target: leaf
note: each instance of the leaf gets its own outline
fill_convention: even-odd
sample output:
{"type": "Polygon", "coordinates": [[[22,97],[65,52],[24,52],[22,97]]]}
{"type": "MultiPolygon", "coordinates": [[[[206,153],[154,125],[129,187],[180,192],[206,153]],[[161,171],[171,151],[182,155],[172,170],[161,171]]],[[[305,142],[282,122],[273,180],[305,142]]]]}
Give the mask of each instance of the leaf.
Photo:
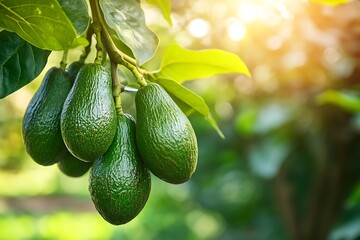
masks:
{"type": "Polygon", "coordinates": [[[58,1],[66,15],[71,21],[75,29],[76,29],[77,35],[80,35],[84,33],[89,25],[90,19],[88,12],[88,6],[86,2],[86,0],[58,0],[58,1]]]}
{"type": "Polygon", "coordinates": [[[334,6],[342,4],[349,2],[351,1],[349,0],[309,0],[314,3],[318,3],[327,5],[334,6]]]}
{"type": "Polygon", "coordinates": [[[123,43],[119,38],[117,35],[116,31],[108,27],[107,28],[107,29],[113,41],[118,49],[122,52],[126,54],[131,57],[135,58],[130,48],[123,43]]]}
{"type": "Polygon", "coordinates": [[[105,0],[100,0],[100,5],[102,9],[106,23],[111,28],[115,30],[120,40],[131,49],[140,66],[147,61],[153,56],[158,46],[158,37],[146,26],[144,14],[139,3],[135,0],[125,0],[121,1],[105,0]]]}
{"type": "Polygon", "coordinates": [[[162,61],[160,70],[155,73],[156,77],[161,78],[169,78],[174,79],[178,82],[182,82],[199,78],[208,77],[214,75],[228,73],[238,73],[250,76],[250,74],[246,66],[238,56],[232,53],[216,49],[197,51],[187,50],[177,45],[170,45],[165,51],[162,61]]]}
{"type": "Polygon", "coordinates": [[[27,84],[40,74],[47,62],[50,51],[38,49],[27,42],[14,33],[3,31],[0,34],[0,98],[3,98],[27,84]]]}
{"type": "Polygon", "coordinates": [[[22,38],[38,48],[50,50],[60,50],[69,49],[88,42],[82,38],[78,38],[75,30],[70,20],[69,20],[59,4],[56,0],[4,0],[0,2],[0,26],[9,31],[17,33],[22,38]]]}
{"type": "Polygon", "coordinates": [[[175,81],[170,79],[163,79],[159,78],[161,79],[157,79],[157,83],[158,83],[172,96],[176,98],[175,101],[180,101],[180,107],[185,108],[185,114],[192,109],[201,114],[218,133],[221,138],[225,138],[223,134],[216,123],[211,114],[209,108],[203,99],[203,98],[198,95],[190,90],[181,85],[175,81]],[[190,108],[186,108],[187,105],[190,108]]]}
{"type": "Polygon", "coordinates": [[[164,18],[169,24],[170,25],[172,25],[172,21],[170,16],[171,10],[170,0],[146,0],[148,3],[158,7],[161,11],[162,14],[164,18]]]}
{"type": "Polygon", "coordinates": [[[316,97],[316,102],[320,105],[328,104],[332,104],[350,112],[359,113],[360,111],[360,97],[358,93],[347,91],[342,91],[342,92],[334,90],[327,90],[316,97]]]}

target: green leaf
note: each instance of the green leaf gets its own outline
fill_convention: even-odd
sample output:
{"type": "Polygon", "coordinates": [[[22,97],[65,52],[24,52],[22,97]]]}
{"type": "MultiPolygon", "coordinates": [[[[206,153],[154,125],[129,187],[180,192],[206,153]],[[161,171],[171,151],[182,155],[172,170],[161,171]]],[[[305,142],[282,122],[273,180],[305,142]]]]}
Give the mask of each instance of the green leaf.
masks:
{"type": "Polygon", "coordinates": [[[66,15],[59,4],[56,0],[4,0],[0,2],[0,26],[9,31],[17,33],[22,38],[38,48],[50,50],[60,50],[69,49],[85,43],[84,39],[79,39],[71,22],[66,15]]]}
{"type": "Polygon", "coordinates": [[[122,42],[117,35],[116,31],[108,27],[107,28],[107,29],[113,41],[118,49],[129,56],[135,58],[135,57],[132,52],[131,49],[122,42]]]}
{"type": "Polygon", "coordinates": [[[171,16],[170,18],[171,9],[171,5],[170,0],[146,0],[148,3],[158,7],[161,11],[162,14],[164,18],[169,24],[170,25],[172,25],[171,16]]]}
{"type": "Polygon", "coordinates": [[[88,12],[88,6],[86,2],[86,0],[58,0],[59,3],[69,19],[70,19],[75,29],[76,29],[77,35],[81,35],[82,34],[86,31],[90,21],[90,18],[88,12]]]}
{"type": "Polygon", "coordinates": [[[27,42],[14,33],[3,31],[0,34],[0,98],[3,98],[27,84],[40,74],[47,62],[50,51],[38,49],[27,42]]]}
{"type": "Polygon", "coordinates": [[[106,23],[111,28],[115,30],[120,40],[131,49],[140,66],[147,61],[153,56],[158,46],[158,37],[146,26],[144,14],[139,3],[135,0],[125,0],[121,1],[105,0],[100,0],[100,5],[102,9],[106,23]]]}
{"type": "Polygon", "coordinates": [[[211,114],[209,108],[203,99],[203,98],[198,95],[190,90],[181,85],[175,81],[170,79],[165,79],[159,78],[161,79],[157,79],[157,83],[158,83],[173,97],[175,97],[175,102],[180,102],[180,106],[185,113],[191,113],[192,109],[201,114],[218,133],[220,137],[224,138],[223,134],[216,123],[211,114]]]}
{"type": "Polygon", "coordinates": [[[349,0],[310,0],[310,2],[323,4],[328,5],[334,6],[342,4],[349,2],[351,1],[349,0]]]}
{"type": "Polygon", "coordinates": [[[182,82],[195,79],[212,76],[213,75],[229,73],[238,73],[250,76],[250,74],[244,62],[236,55],[232,53],[216,49],[197,51],[187,50],[177,45],[170,45],[165,51],[162,61],[160,70],[155,73],[156,77],[161,78],[169,78],[174,79],[178,82],[182,82]]]}
{"type": "Polygon", "coordinates": [[[359,113],[360,111],[360,98],[359,94],[355,92],[345,91],[339,92],[341,91],[331,90],[327,90],[316,97],[316,102],[320,105],[328,104],[332,104],[350,112],[359,113]]]}

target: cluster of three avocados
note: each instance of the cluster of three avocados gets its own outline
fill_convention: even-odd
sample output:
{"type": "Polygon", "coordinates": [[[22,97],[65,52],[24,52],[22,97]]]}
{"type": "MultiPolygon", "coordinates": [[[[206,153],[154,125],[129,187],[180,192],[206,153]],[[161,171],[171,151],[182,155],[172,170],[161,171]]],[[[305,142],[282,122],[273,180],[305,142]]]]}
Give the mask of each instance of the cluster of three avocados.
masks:
{"type": "Polygon", "coordinates": [[[151,181],[149,170],[158,177],[169,183],[178,184],[185,182],[190,178],[195,170],[197,162],[197,143],[195,133],[188,119],[161,86],[155,83],[149,83],[138,90],[135,99],[137,119],[136,126],[134,119],[129,115],[116,110],[112,94],[112,79],[106,68],[98,64],[81,64],[75,61],[66,71],[55,67],[48,71],[40,87],[30,102],[25,114],[23,122],[23,134],[27,151],[34,161],[45,166],[58,163],[60,169],[69,176],[82,176],[90,167],[89,191],[96,208],[104,219],[113,224],[117,225],[126,223],[138,215],[144,206],[150,193],[151,181]]]}

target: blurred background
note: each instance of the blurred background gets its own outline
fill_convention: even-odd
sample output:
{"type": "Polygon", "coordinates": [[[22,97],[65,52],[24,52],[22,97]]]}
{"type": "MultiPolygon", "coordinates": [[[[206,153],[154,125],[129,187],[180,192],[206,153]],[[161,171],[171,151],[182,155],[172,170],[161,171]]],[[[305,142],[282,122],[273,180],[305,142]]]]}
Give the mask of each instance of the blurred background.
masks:
{"type": "MultiPolygon", "coordinates": [[[[0,102],[0,239],[190,239],[255,240],[312,239],[351,240],[360,239],[360,25],[360,2],[355,0],[338,6],[328,6],[301,1],[281,0],[276,1],[260,0],[237,1],[233,0],[172,1],[172,14],[173,26],[169,27],[157,9],[144,4],[147,22],[162,40],[158,53],[148,67],[154,69],[159,65],[161,54],[168,44],[176,42],[189,49],[219,48],[239,55],[247,65],[252,75],[251,79],[241,75],[226,75],[186,82],[187,87],[204,97],[225,135],[225,140],[221,139],[205,120],[195,114],[190,117],[198,137],[199,149],[199,161],[197,171],[190,181],[181,185],[170,185],[153,177],[151,194],[148,203],[138,217],[126,225],[115,227],[104,221],[94,208],[88,192],[88,174],[80,178],[70,178],[60,173],[57,166],[43,167],[35,164],[25,152],[21,132],[22,118],[27,105],[40,83],[45,71],[33,82],[0,102]]],[[[125,111],[134,114],[133,93],[123,94],[125,111]]],[[[61,52],[50,55],[47,68],[59,64],[61,52]]],[[[69,60],[76,60],[81,52],[77,49],[70,54],[69,60]]]]}

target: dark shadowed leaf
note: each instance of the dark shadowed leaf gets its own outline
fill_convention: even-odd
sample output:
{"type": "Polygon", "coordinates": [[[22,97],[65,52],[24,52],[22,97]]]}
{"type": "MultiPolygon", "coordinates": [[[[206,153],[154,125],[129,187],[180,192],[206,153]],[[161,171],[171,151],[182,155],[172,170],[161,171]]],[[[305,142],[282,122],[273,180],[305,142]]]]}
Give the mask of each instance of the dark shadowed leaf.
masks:
{"type": "Polygon", "coordinates": [[[51,51],[42,50],[35,47],[25,41],[14,33],[11,33],[7,31],[2,31],[0,34],[0,98],[3,98],[22,87],[33,80],[37,76],[38,76],[45,66],[49,55],[51,51]]]}

